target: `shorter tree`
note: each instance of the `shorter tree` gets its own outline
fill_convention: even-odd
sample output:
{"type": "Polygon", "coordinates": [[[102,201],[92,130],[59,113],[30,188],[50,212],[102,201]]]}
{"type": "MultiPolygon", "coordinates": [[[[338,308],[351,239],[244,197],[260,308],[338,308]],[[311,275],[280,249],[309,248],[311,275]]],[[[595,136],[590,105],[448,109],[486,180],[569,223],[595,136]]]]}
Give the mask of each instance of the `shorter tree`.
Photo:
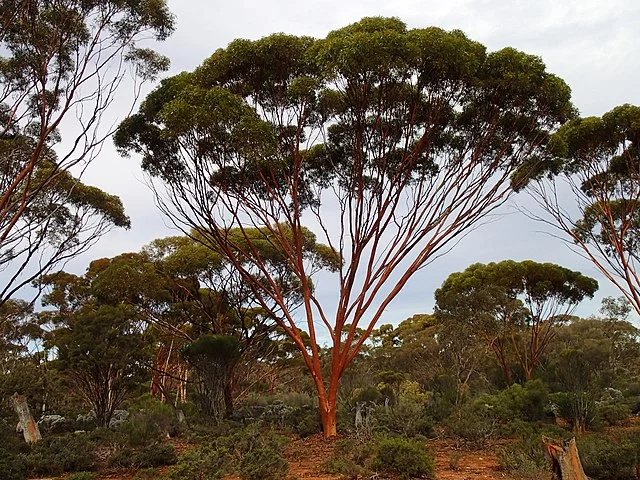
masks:
{"type": "Polygon", "coordinates": [[[146,370],[148,346],[142,331],[134,308],[124,305],[95,305],[87,304],[64,319],[47,337],[47,344],[56,349],[58,367],[68,375],[78,392],[91,407],[96,416],[96,424],[101,427],[108,426],[114,411],[120,406],[128,393],[138,384],[146,370]]]}
{"type": "Polygon", "coordinates": [[[436,293],[436,314],[445,321],[466,322],[472,326],[478,336],[484,339],[496,356],[508,384],[512,383],[509,361],[509,351],[515,356],[526,380],[532,380],[544,353],[555,334],[555,327],[563,322],[584,297],[592,297],[598,287],[597,281],[582,274],[550,263],[539,263],[528,260],[521,262],[507,260],[497,263],[471,265],[463,272],[451,274],[436,293]]]}

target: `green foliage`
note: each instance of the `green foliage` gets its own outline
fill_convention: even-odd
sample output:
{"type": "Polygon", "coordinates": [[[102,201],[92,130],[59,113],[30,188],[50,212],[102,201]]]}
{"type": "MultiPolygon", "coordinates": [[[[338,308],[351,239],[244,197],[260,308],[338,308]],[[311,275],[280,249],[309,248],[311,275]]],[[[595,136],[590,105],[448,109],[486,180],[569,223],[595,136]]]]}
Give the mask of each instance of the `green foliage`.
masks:
{"type": "Polygon", "coordinates": [[[494,438],[498,432],[500,427],[500,423],[497,418],[490,408],[482,404],[466,404],[462,406],[445,421],[445,425],[448,432],[459,444],[463,444],[472,448],[481,448],[485,446],[486,442],[494,438]]]}
{"type": "Polygon", "coordinates": [[[542,440],[540,435],[532,435],[525,439],[508,445],[502,448],[498,452],[498,457],[502,468],[506,471],[519,477],[528,478],[533,480],[543,478],[548,475],[549,469],[549,462],[544,452],[542,440]]]}
{"type": "Polygon", "coordinates": [[[65,472],[94,471],[97,467],[98,463],[95,451],[95,445],[85,434],[69,434],[65,436],[44,438],[33,446],[31,451],[26,458],[28,470],[31,475],[59,475],[65,472]]]}
{"type": "Polygon", "coordinates": [[[47,340],[47,345],[57,349],[56,365],[72,378],[73,382],[81,391],[95,413],[98,426],[108,426],[113,412],[122,403],[129,392],[134,389],[146,373],[143,362],[149,355],[149,342],[137,323],[139,319],[134,308],[129,305],[101,305],[97,306],[87,303],[78,311],[64,317],[65,323],[53,331],[47,340]]]}
{"type": "Polygon", "coordinates": [[[164,443],[151,443],[137,449],[127,448],[120,449],[110,456],[108,462],[110,466],[115,466],[125,468],[148,468],[169,465],[174,465],[178,460],[175,450],[172,444],[164,443]]]}
{"type": "Polygon", "coordinates": [[[95,473],[91,472],[78,472],[70,474],[66,478],[65,476],[65,480],[94,480],[96,477],[95,473]]]}
{"type": "Polygon", "coordinates": [[[638,434],[624,435],[617,438],[599,434],[582,436],[577,439],[577,445],[585,473],[590,478],[594,480],[627,480],[635,477],[639,465],[640,441],[638,434]]]}
{"type": "Polygon", "coordinates": [[[370,473],[369,466],[370,459],[373,454],[374,442],[348,439],[340,439],[335,444],[332,456],[323,463],[323,469],[326,473],[333,474],[341,474],[345,479],[354,480],[370,473]]]}
{"type": "Polygon", "coordinates": [[[24,441],[21,434],[17,434],[14,429],[4,421],[0,419],[0,470],[7,480],[26,480],[28,471],[26,457],[29,451],[29,447],[24,441]]]}
{"type": "Polygon", "coordinates": [[[497,418],[507,422],[516,419],[520,419],[529,422],[534,422],[542,420],[547,416],[549,397],[549,392],[547,387],[542,380],[537,379],[525,383],[524,385],[515,384],[503,390],[497,394],[489,396],[481,396],[474,402],[487,406],[497,418]]]}
{"type": "Polygon", "coordinates": [[[374,430],[378,432],[402,435],[409,437],[413,437],[418,435],[429,436],[433,435],[434,421],[426,404],[422,403],[406,401],[403,401],[398,404],[388,408],[381,407],[377,407],[372,413],[375,423],[374,430]]]}
{"type": "Polygon", "coordinates": [[[126,437],[127,444],[130,446],[138,446],[154,442],[167,435],[171,437],[176,436],[181,430],[172,407],[149,395],[144,395],[131,404],[127,407],[130,415],[126,422],[119,426],[118,431],[126,437]]]}
{"type": "Polygon", "coordinates": [[[180,456],[176,465],[169,470],[168,477],[171,480],[215,480],[220,479],[227,473],[231,471],[232,457],[229,451],[225,448],[205,444],[189,450],[184,453],[180,456]]]}
{"type": "Polygon", "coordinates": [[[282,478],[288,469],[288,465],[281,452],[288,439],[279,436],[270,431],[259,429],[255,424],[242,428],[228,424],[222,424],[217,426],[213,435],[210,430],[201,438],[199,446],[182,454],[177,464],[169,471],[169,478],[176,480],[196,480],[221,478],[228,473],[236,473],[242,478],[253,479],[266,478],[273,479],[282,478]]]}
{"type": "Polygon", "coordinates": [[[253,448],[240,457],[239,470],[240,477],[244,480],[278,480],[284,478],[289,468],[287,460],[283,458],[279,451],[270,446],[262,446],[264,447],[253,448]]]}
{"type": "Polygon", "coordinates": [[[433,454],[427,450],[423,442],[415,440],[411,440],[401,437],[382,439],[376,446],[371,461],[371,468],[375,471],[396,475],[401,478],[406,479],[416,477],[425,478],[434,478],[435,470],[433,454]]]}

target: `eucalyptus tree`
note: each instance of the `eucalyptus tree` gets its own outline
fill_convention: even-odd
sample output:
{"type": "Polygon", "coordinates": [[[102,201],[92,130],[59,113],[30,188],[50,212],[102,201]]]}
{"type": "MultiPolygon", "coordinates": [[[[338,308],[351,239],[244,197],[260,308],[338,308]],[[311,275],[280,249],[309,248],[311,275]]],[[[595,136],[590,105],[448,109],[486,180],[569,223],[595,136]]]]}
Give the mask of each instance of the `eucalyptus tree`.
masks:
{"type": "Polygon", "coordinates": [[[158,40],[164,40],[173,30],[173,19],[164,0],[67,0],[0,0],[0,163],[0,269],[4,270],[4,283],[0,288],[0,302],[4,302],[20,288],[71,257],[85,250],[113,226],[128,227],[129,223],[118,198],[81,183],[78,177],[101,151],[103,143],[113,132],[113,125],[103,124],[102,119],[114,101],[118,100],[131,72],[135,79],[133,102],[138,94],[141,81],[147,80],[168,67],[168,61],[147,48],[137,48],[137,41],[153,36],[158,40]]]}
{"type": "Polygon", "coordinates": [[[573,115],[569,89],[563,81],[546,71],[542,60],[510,48],[488,53],[484,46],[467,38],[462,32],[430,28],[410,30],[397,18],[366,18],[319,39],[278,34],[255,41],[237,40],[218,50],[196,70],[167,79],[143,101],[139,112],[122,122],[114,139],[123,153],[139,153],[162,209],[186,234],[196,230],[198,238],[233,265],[265,309],[277,308],[274,317],[299,349],[316,385],[325,436],[336,435],[336,400],[341,376],[368,338],[387,307],[415,273],[451,246],[453,242],[505,201],[511,191],[509,177],[518,166],[541,151],[551,131],[573,115]],[[343,261],[338,270],[333,301],[325,302],[313,287],[315,268],[304,254],[305,224],[343,261]],[[257,250],[249,233],[258,228],[263,240],[282,253],[298,281],[303,302],[300,310],[290,311],[275,274],[257,250]],[[321,368],[321,327],[325,327],[331,349],[331,365],[326,375],[321,368]],[[309,345],[303,343],[303,332],[309,335],[309,345]],[[233,228],[241,237],[228,235],[233,228]]]}
{"type": "Polygon", "coordinates": [[[451,274],[435,293],[436,303],[436,315],[448,322],[461,322],[471,327],[493,352],[502,370],[507,384],[512,384],[510,356],[514,355],[526,380],[533,379],[538,366],[556,333],[557,327],[565,322],[578,304],[586,297],[592,298],[598,287],[597,281],[578,272],[550,263],[539,263],[528,260],[520,262],[507,260],[497,263],[473,264],[464,271],[451,274]]]}
{"type": "Polygon", "coordinates": [[[530,212],[532,216],[557,228],[574,251],[591,261],[626,297],[636,311],[640,313],[640,279],[637,272],[640,261],[640,119],[640,107],[622,104],[600,117],[577,118],[560,128],[553,138],[545,155],[531,161],[513,177],[514,185],[528,190],[548,215],[544,216],[530,212]]]}

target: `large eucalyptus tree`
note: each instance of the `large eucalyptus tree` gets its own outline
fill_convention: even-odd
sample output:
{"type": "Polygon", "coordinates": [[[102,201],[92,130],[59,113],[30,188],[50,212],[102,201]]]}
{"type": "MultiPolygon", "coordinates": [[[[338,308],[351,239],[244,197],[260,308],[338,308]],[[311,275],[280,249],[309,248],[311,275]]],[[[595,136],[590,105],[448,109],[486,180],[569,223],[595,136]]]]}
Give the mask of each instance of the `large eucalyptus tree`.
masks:
{"type": "Polygon", "coordinates": [[[122,152],[142,154],[142,161],[163,211],[187,233],[196,230],[199,239],[236,267],[265,309],[277,305],[274,317],[300,350],[316,385],[325,436],[336,435],[336,401],[340,378],[390,304],[414,274],[505,201],[511,191],[509,177],[515,169],[542,149],[551,131],[573,115],[569,89],[563,81],[548,72],[540,59],[509,48],[491,53],[459,31],[447,32],[438,28],[412,29],[396,18],[369,18],[330,33],[323,39],[276,34],[256,41],[238,40],[217,51],[193,72],[169,78],[143,102],[139,112],[121,124],[115,138],[122,152]],[[292,312],[275,273],[254,246],[255,238],[230,236],[229,231],[253,232],[256,227],[263,231],[261,240],[284,254],[298,282],[304,306],[292,312]],[[318,268],[305,254],[305,224],[343,260],[333,283],[335,296],[327,302],[311,282],[318,268]],[[331,365],[326,375],[321,367],[320,345],[326,337],[331,347],[331,365]],[[308,347],[302,339],[306,330],[311,340],[308,347]]]}

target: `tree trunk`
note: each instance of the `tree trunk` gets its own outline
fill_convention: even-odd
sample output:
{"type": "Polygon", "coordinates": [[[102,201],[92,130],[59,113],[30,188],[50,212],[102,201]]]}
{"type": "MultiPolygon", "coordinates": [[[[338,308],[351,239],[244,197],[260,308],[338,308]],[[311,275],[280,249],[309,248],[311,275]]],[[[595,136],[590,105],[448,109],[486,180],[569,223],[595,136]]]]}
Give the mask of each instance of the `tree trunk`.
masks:
{"type": "Polygon", "coordinates": [[[225,418],[229,419],[233,416],[234,408],[234,402],[233,395],[234,387],[232,377],[230,374],[225,387],[224,395],[225,407],[225,418]]]}
{"type": "Polygon", "coordinates": [[[19,395],[17,392],[11,397],[13,406],[19,418],[19,428],[23,434],[26,442],[32,444],[38,442],[42,438],[37,424],[34,420],[30,412],[25,396],[19,395]]]}
{"type": "Polygon", "coordinates": [[[568,441],[557,441],[549,438],[543,437],[545,450],[551,461],[552,473],[553,480],[589,480],[585,474],[582,467],[577,448],[575,438],[568,441]]]}
{"type": "Polygon", "coordinates": [[[323,436],[326,438],[334,437],[337,436],[337,413],[336,404],[335,400],[332,402],[328,400],[320,403],[320,410],[323,432],[323,436]]]}

